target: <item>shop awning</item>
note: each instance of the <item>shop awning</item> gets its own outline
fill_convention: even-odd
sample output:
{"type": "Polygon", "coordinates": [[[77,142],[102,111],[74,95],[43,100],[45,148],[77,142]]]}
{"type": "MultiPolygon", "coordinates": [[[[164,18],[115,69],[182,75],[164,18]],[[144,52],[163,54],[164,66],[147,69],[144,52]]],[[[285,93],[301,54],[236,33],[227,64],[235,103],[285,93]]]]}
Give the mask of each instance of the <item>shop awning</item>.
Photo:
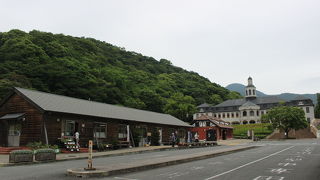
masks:
{"type": "Polygon", "coordinates": [[[1,117],[0,120],[14,119],[18,119],[24,116],[26,114],[24,113],[14,113],[12,114],[7,114],[1,117]]]}

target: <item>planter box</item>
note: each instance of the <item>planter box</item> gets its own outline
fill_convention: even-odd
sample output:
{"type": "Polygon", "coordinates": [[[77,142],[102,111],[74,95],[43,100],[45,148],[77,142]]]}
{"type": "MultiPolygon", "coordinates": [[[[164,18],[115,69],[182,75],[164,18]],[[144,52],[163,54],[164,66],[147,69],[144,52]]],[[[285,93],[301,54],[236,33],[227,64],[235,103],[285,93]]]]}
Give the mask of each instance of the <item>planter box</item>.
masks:
{"type": "Polygon", "coordinates": [[[16,163],[29,162],[33,162],[33,154],[18,154],[10,153],[9,158],[9,163],[16,163]]]}
{"type": "Polygon", "coordinates": [[[38,161],[55,161],[56,159],[56,153],[54,152],[42,152],[40,153],[36,153],[35,156],[35,160],[38,161]]]}

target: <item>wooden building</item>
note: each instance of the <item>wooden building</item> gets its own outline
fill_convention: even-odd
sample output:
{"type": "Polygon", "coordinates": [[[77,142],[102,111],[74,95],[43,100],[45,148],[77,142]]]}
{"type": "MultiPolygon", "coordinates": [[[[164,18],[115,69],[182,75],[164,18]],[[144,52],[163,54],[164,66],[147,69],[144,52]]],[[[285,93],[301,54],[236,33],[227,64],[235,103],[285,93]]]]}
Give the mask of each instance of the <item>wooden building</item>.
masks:
{"type": "Polygon", "coordinates": [[[224,140],[228,139],[233,138],[233,127],[230,126],[230,123],[224,121],[220,119],[215,118],[204,115],[201,116],[197,118],[198,119],[193,120],[192,124],[193,128],[192,127],[191,131],[193,134],[197,133],[199,137],[199,141],[211,141],[224,140]]]}
{"type": "Polygon", "coordinates": [[[134,142],[133,133],[139,137],[135,144],[142,146],[148,142],[147,138],[151,135],[152,131],[158,131],[160,135],[160,144],[169,142],[169,138],[172,132],[177,132],[181,142],[185,141],[185,136],[190,125],[170,115],[112,105],[96,102],[30,90],[19,88],[14,88],[0,103],[0,146],[23,146],[30,142],[41,141],[48,144],[55,144],[62,139],[73,138],[75,132],[80,132],[80,145],[83,147],[87,146],[88,140],[94,140],[95,143],[111,143],[115,141],[134,142]]]}

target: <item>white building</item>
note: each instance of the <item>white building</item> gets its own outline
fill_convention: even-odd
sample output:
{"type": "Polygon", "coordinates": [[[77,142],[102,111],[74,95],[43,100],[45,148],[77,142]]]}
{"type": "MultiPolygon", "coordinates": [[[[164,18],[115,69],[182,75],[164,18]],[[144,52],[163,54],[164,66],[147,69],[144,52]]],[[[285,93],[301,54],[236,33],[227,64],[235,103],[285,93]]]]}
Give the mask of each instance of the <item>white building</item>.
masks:
{"type": "Polygon", "coordinates": [[[245,89],[245,98],[241,99],[228,100],[221,103],[215,106],[210,105],[205,103],[198,106],[198,112],[194,114],[194,120],[202,115],[213,116],[211,117],[219,118],[225,121],[229,122],[233,124],[249,124],[260,123],[261,116],[266,113],[270,109],[278,105],[282,102],[289,106],[295,106],[300,107],[304,110],[306,119],[310,123],[314,118],[314,105],[311,99],[301,96],[296,97],[294,100],[288,101],[283,100],[276,96],[256,97],[256,88],[253,84],[252,78],[250,76],[248,79],[248,84],[245,89]]]}

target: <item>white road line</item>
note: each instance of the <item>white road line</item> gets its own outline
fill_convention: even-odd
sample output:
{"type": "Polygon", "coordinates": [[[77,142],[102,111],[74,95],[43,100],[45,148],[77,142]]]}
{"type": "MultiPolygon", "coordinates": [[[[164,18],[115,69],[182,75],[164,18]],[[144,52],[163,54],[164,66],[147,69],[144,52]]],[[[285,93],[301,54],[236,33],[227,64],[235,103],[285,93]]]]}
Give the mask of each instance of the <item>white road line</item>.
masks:
{"type": "Polygon", "coordinates": [[[248,163],[240,166],[236,168],[230,170],[219,174],[205,179],[206,180],[208,180],[216,178],[229,173],[237,170],[244,167],[255,163],[261,161],[270,157],[278,154],[289,149],[293,148],[295,146],[290,146],[292,147],[289,147],[277,152],[264,157],[254,161],[248,163]]]}
{"type": "Polygon", "coordinates": [[[121,177],[114,177],[114,179],[127,180],[139,180],[137,179],[133,179],[121,177]]]}

